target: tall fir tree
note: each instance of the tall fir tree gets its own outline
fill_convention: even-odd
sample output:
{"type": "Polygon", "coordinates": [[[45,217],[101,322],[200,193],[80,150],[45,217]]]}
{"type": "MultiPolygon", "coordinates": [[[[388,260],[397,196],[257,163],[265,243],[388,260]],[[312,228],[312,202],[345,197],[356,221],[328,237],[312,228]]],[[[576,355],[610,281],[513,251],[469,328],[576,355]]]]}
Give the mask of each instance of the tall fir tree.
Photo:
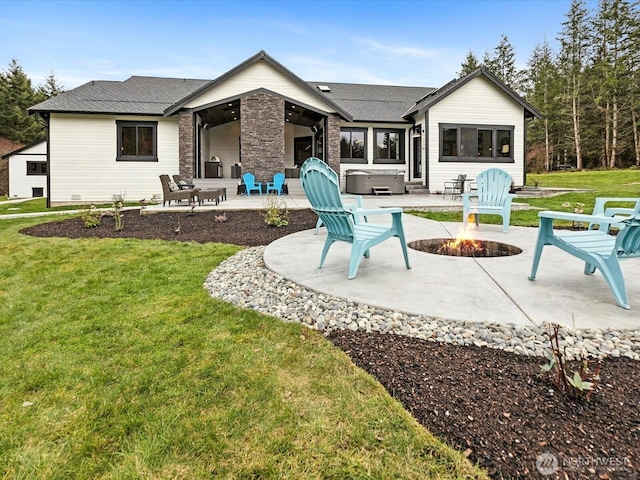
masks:
{"type": "Polygon", "coordinates": [[[45,138],[44,128],[35,116],[28,114],[27,109],[37,103],[39,99],[29,79],[15,59],[10,62],[7,72],[0,73],[0,135],[17,143],[26,144],[45,138]]]}
{"type": "Polygon", "coordinates": [[[470,50],[461,65],[461,69],[458,73],[458,77],[464,76],[478,69],[481,65],[479,61],[474,52],[470,50]]]}
{"type": "Polygon", "coordinates": [[[522,93],[522,87],[521,74],[516,67],[515,62],[516,53],[507,36],[503,34],[501,40],[492,53],[486,52],[483,58],[483,65],[499,78],[508,86],[517,92],[522,93]]]}
{"type": "Polygon", "coordinates": [[[576,158],[576,165],[579,170],[583,167],[582,146],[582,123],[584,112],[582,98],[585,93],[584,71],[588,56],[588,44],[590,27],[588,11],[583,0],[572,0],[566,21],[562,23],[563,27],[559,39],[561,47],[559,58],[559,66],[566,84],[564,93],[565,101],[565,110],[571,118],[574,153],[576,158]]]}

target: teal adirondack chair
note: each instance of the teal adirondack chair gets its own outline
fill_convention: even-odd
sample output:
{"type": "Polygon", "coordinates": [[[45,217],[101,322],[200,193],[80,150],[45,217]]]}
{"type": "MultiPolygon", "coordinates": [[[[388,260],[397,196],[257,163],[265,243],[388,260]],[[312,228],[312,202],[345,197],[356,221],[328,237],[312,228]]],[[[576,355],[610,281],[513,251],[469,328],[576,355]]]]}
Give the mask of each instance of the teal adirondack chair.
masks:
{"type": "Polygon", "coordinates": [[[248,197],[251,191],[257,191],[261,196],[262,190],[262,183],[255,183],[255,176],[251,173],[246,173],[242,176],[245,187],[245,191],[248,197]]]}
{"type": "Polygon", "coordinates": [[[540,221],[537,242],[535,247],[531,273],[529,279],[534,281],[544,245],[553,245],[578,258],[585,261],[584,273],[590,275],[594,273],[596,268],[601,272],[619,306],[630,310],[624,279],[620,265],[620,260],[640,257],[640,199],[615,199],[596,199],[595,214],[588,215],[564,212],[546,211],[539,212],[540,221]],[[589,223],[589,229],[581,231],[561,230],[554,230],[552,222],[557,219],[589,223]],[[634,208],[613,208],[602,211],[603,200],[609,201],[618,200],[637,202],[634,208]],[[609,231],[612,226],[620,229],[616,236],[610,235],[609,231]],[[595,229],[596,224],[599,228],[595,229]]]}
{"type": "Polygon", "coordinates": [[[503,232],[508,234],[512,199],[516,196],[509,193],[512,181],[512,177],[506,171],[496,168],[491,168],[480,173],[477,177],[477,191],[462,194],[463,206],[463,224],[466,226],[469,214],[474,214],[476,226],[479,226],[479,214],[493,214],[500,215],[503,220],[503,232]],[[471,198],[477,198],[477,204],[471,204],[471,198]]]}
{"type": "Polygon", "coordinates": [[[275,191],[278,195],[282,195],[282,188],[284,184],[285,180],[285,175],[281,173],[274,174],[273,182],[267,182],[266,189],[267,195],[271,191],[275,191]]]}
{"type": "Polygon", "coordinates": [[[359,265],[363,256],[368,258],[370,254],[369,249],[374,246],[392,237],[399,238],[404,257],[406,268],[411,268],[403,229],[401,208],[389,208],[370,210],[349,209],[343,204],[340,188],[338,175],[325,163],[316,157],[309,157],[300,169],[300,177],[303,188],[313,210],[319,217],[327,228],[327,236],[318,268],[322,268],[329,248],[335,241],[343,241],[352,244],[350,257],[348,278],[352,279],[356,276],[359,265]],[[355,216],[368,217],[380,214],[392,214],[392,226],[355,221],[355,216]]]}

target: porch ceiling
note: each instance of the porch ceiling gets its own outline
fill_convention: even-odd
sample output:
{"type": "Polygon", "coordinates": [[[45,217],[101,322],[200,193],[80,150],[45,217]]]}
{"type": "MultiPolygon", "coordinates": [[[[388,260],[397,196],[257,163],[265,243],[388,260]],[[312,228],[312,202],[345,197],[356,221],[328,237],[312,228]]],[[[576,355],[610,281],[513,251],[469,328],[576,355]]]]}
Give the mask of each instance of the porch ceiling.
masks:
{"type": "MultiPolygon", "coordinates": [[[[202,124],[208,124],[207,129],[227,123],[240,120],[240,100],[237,99],[223,104],[210,107],[202,110],[198,112],[202,120],[202,124]]],[[[322,120],[323,115],[317,112],[286,100],[284,114],[286,122],[297,125],[311,127],[318,124],[322,120]]]]}

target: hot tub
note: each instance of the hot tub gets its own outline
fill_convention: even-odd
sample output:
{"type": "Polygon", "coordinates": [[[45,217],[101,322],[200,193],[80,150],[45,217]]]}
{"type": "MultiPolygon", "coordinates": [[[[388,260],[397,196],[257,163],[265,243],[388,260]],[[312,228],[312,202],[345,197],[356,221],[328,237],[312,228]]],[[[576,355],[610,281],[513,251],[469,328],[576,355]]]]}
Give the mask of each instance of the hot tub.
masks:
{"type": "Polygon", "coordinates": [[[373,194],[375,189],[385,188],[393,194],[401,194],[405,193],[404,180],[404,171],[398,170],[359,170],[347,170],[345,173],[345,189],[346,193],[357,194],[373,194]]]}

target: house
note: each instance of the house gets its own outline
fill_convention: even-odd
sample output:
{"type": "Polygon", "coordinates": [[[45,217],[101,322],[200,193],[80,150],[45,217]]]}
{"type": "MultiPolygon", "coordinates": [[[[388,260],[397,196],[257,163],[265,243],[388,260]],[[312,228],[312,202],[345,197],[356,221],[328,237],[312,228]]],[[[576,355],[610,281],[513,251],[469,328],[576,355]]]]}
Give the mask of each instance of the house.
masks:
{"type": "Polygon", "coordinates": [[[124,81],[93,81],[31,107],[30,112],[40,114],[48,124],[47,155],[47,192],[50,204],[101,202],[120,194],[129,199],[147,198],[161,193],[158,175],[179,173],[188,178],[240,177],[240,171],[252,172],[259,181],[270,180],[276,171],[297,177],[296,167],[311,155],[324,159],[343,179],[347,169],[396,170],[408,181],[418,182],[432,192],[441,191],[444,182],[463,172],[472,177],[485,169],[496,165],[510,172],[517,186],[525,183],[525,134],[527,121],[541,114],[483,67],[440,88],[368,85],[303,80],[262,51],[212,81],[134,76],[124,81]]]}
{"type": "Polygon", "coordinates": [[[8,163],[7,154],[8,154],[22,147],[22,145],[14,142],[4,137],[0,136],[0,196],[4,195],[8,195],[9,190],[8,167],[8,163]]]}
{"type": "Polygon", "coordinates": [[[47,153],[45,141],[40,141],[30,145],[24,146],[1,157],[8,162],[8,183],[9,185],[8,196],[25,198],[32,197],[42,197],[47,195],[46,181],[47,177],[47,153]]]}

